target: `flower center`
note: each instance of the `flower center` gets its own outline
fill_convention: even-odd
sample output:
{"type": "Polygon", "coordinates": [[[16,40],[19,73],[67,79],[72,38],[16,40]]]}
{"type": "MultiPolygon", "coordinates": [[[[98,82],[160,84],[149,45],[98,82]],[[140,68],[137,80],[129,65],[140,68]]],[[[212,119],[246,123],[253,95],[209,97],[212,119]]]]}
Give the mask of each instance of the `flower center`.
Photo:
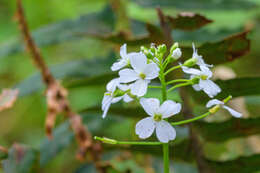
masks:
{"type": "Polygon", "coordinates": [[[145,79],[146,77],[147,76],[143,73],[140,73],[139,76],[141,79],[145,79]]]}
{"type": "Polygon", "coordinates": [[[202,75],[200,76],[202,80],[207,80],[208,76],[206,75],[202,75]]]}
{"type": "Polygon", "coordinates": [[[154,120],[154,121],[158,122],[162,120],[162,115],[160,114],[155,114],[153,118],[154,120]]]}

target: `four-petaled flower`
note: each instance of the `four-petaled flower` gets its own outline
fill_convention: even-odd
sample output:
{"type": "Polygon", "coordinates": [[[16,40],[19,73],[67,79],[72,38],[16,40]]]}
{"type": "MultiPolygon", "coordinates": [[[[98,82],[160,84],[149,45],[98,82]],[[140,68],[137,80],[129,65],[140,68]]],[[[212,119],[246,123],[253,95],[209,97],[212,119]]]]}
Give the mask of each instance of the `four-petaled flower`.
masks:
{"type": "Polygon", "coordinates": [[[134,56],[136,53],[135,52],[127,54],[127,46],[125,43],[122,47],[121,45],[120,52],[121,59],[118,60],[118,62],[116,62],[112,65],[111,69],[112,71],[116,71],[122,69],[124,67],[125,67],[130,64],[130,62],[129,57],[134,56]]]}
{"type": "Polygon", "coordinates": [[[154,131],[155,130],[156,131],[156,135],[160,142],[167,143],[171,140],[174,140],[176,136],[176,132],[174,128],[172,127],[170,123],[163,119],[168,118],[180,112],[181,108],[181,104],[175,102],[170,100],[165,101],[160,107],[160,102],[158,99],[154,98],[141,98],[140,103],[146,112],[150,117],[145,118],[139,121],[136,125],[136,129],[135,131],[138,136],[142,139],[144,139],[150,137],[154,131]]]}
{"type": "Polygon", "coordinates": [[[123,91],[125,91],[129,90],[129,86],[128,85],[124,85],[120,84],[119,79],[120,78],[115,78],[108,83],[106,87],[107,91],[108,92],[105,92],[102,102],[102,109],[103,113],[102,117],[105,118],[109,109],[111,105],[111,104],[119,102],[122,98],[125,102],[129,102],[133,100],[128,94],[123,91]]]}
{"type": "Polygon", "coordinates": [[[208,67],[204,66],[200,66],[200,70],[192,68],[187,68],[189,67],[182,66],[182,69],[185,73],[190,74],[191,74],[191,79],[197,78],[199,80],[197,84],[192,85],[193,88],[197,91],[203,90],[208,96],[212,98],[213,97],[217,95],[221,90],[218,85],[217,85],[212,81],[209,79],[212,77],[212,73],[208,67]]]}
{"type": "Polygon", "coordinates": [[[203,59],[201,55],[198,55],[197,48],[196,50],[195,45],[196,44],[192,43],[193,49],[193,53],[192,58],[195,59],[196,59],[196,64],[199,66],[213,67],[213,65],[206,64],[203,59]]]}
{"type": "Polygon", "coordinates": [[[209,108],[215,105],[218,105],[222,107],[228,111],[231,115],[237,118],[243,117],[242,116],[242,114],[227,106],[225,106],[225,103],[217,99],[213,99],[209,101],[206,105],[207,108],[209,108]]]}
{"type": "Polygon", "coordinates": [[[159,67],[154,63],[153,62],[148,64],[146,56],[143,53],[139,52],[141,53],[136,53],[135,56],[131,56],[130,59],[130,63],[133,68],[134,69],[127,68],[119,71],[120,81],[120,82],[124,83],[135,82],[131,84],[131,93],[134,95],[140,96],[144,96],[147,91],[148,84],[149,84],[151,80],[156,78],[158,75],[159,71],[159,67]]]}

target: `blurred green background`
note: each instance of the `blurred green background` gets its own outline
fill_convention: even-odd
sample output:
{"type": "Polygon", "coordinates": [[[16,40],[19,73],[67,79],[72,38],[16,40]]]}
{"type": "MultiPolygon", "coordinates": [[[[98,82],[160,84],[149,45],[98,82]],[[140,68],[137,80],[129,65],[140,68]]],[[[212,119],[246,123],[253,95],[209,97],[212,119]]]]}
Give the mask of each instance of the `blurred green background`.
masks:
{"type": "MultiPolygon", "coordinates": [[[[41,49],[43,56],[57,78],[63,81],[64,85],[69,88],[69,97],[74,111],[81,112],[87,125],[94,135],[99,135],[124,140],[136,140],[137,138],[134,133],[134,125],[139,118],[128,116],[114,116],[112,111],[108,116],[108,120],[102,120],[100,111],[86,112],[82,110],[100,105],[105,89],[105,84],[103,74],[110,75],[110,66],[119,56],[120,42],[102,39],[97,35],[107,35],[121,31],[130,32],[137,37],[147,33],[143,24],[147,22],[155,25],[159,23],[155,7],[160,6],[164,13],[171,16],[175,16],[180,12],[195,12],[215,21],[195,31],[172,30],[173,39],[179,42],[181,46],[191,46],[192,41],[198,46],[208,42],[216,42],[222,40],[226,37],[248,29],[252,29],[248,36],[251,41],[251,49],[249,53],[233,61],[214,66],[215,79],[227,79],[245,77],[260,77],[260,29],[260,0],[189,0],[185,1],[177,0],[173,1],[169,0],[76,0],[72,1],[66,0],[22,0],[29,26],[37,43],[41,49]]],[[[57,133],[60,140],[64,138],[64,147],[59,149],[59,143],[56,148],[47,148],[44,126],[46,111],[46,101],[44,95],[44,88],[41,79],[28,54],[24,52],[22,38],[15,20],[16,2],[12,0],[0,0],[0,89],[16,87],[20,89],[20,96],[12,109],[6,110],[0,113],[0,145],[10,147],[15,142],[25,144],[44,153],[47,149],[54,153],[44,156],[47,161],[40,160],[40,172],[95,172],[88,162],[82,163],[74,159],[77,146],[69,130],[63,133],[57,133]]],[[[260,152],[259,124],[254,125],[259,128],[241,130],[249,130],[248,135],[236,136],[229,139],[204,141],[203,146],[206,158],[212,161],[229,161],[243,156],[247,160],[254,159],[260,152]]],[[[160,154],[143,155],[144,148],[137,148],[137,153],[127,149],[120,150],[115,147],[111,149],[104,149],[104,159],[112,161],[110,172],[159,172],[163,169],[160,154]]],[[[259,118],[260,104],[259,88],[250,88],[254,92],[235,99],[231,105],[243,113],[245,118],[259,118]]],[[[259,161],[252,160],[252,164],[247,163],[247,169],[236,168],[236,162],[227,162],[232,167],[224,167],[221,171],[221,164],[212,164],[216,172],[225,172],[237,170],[247,173],[260,171],[259,161]]],[[[174,166],[176,173],[197,172],[196,164],[193,159],[184,159],[182,157],[176,158],[174,166]]],[[[216,118],[208,118],[206,122],[225,121],[231,119],[225,111],[221,111],[216,118]]],[[[180,137],[176,140],[176,144],[180,143],[187,138],[188,133],[186,127],[182,127],[176,130],[180,137]]],[[[193,99],[194,112],[199,115],[205,111],[202,104],[193,99]]],[[[64,117],[59,115],[56,127],[64,127],[64,117]]],[[[139,44],[128,46],[128,51],[139,51],[139,44]]],[[[187,150],[178,150],[173,147],[174,155],[182,155],[187,150]]],[[[130,109],[135,108],[135,104],[130,105],[118,104],[130,109]]],[[[152,96],[161,94],[153,90],[147,94],[152,96]]],[[[171,98],[179,100],[178,93],[172,93],[171,98]]],[[[231,127],[226,133],[238,130],[231,127]]],[[[131,113],[136,114],[136,110],[131,113]]]]}

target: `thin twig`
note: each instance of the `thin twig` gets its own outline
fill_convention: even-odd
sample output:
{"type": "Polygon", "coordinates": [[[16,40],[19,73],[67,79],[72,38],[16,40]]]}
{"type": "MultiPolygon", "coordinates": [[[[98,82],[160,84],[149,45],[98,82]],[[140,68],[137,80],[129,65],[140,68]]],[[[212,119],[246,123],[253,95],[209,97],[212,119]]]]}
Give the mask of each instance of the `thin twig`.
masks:
{"type": "Polygon", "coordinates": [[[77,113],[73,112],[70,106],[69,102],[67,98],[67,90],[61,86],[57,80],[53,76],[45,63],[41,54],[38,48],[34,42],[31,36],[27,22],[24,13],[21,0],[17,0],[17,14],[16,16],[19,23],[20,28],[22,36],[24,37],[24,41],[27,49],[31,55],[31,57],[36,65],[36,66],[41,72],[43,80],[47,87],[46,95],[47,99],[48,107],[48,115],[46,119],[46,126],[47,136],[51,137],[51,132],[53,127],[55,123],[56,115],[59,113],[64,113],[69,120],[71,127],[74,132],[79,145],[79,151],[76,157],[81,160],[84,159],[86,153],[88,149],[89,149],[94,161],[98,161],[96,145],[98,144],[93,144],[92,137],[91,135],[84,126],[82,122],[81,118],[77,113]]]}
{"type": "Polygon", "coordinates": [[[171,39],[172,35],[171,37],[171,29],[169,25],[166,20],[167,20],[165,16],[160,8],[155,9],[157,10],[157,14],[159,18],[160,22],[161,29],[163,30],[164,38],[165,43],[167,47],[170,47],[173,43],[173,39],[171,39]]]}

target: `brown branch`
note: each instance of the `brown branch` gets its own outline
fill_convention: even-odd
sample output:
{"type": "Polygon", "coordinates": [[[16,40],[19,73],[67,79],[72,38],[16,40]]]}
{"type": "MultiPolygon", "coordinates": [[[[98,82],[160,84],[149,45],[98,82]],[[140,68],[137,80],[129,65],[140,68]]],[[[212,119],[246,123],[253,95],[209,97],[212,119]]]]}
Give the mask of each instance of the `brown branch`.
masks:
{"type": "MultiPolygon", "coordinates": [[[[188,124],[190,137],[191,145],[192,150],[194,154],[196,162],[197,162],[199,171],[201,173],[214,173],[214,171],[210,169],[210,168],[205,159],[201,141],[200,142],[199,137],[197,134],[196,130],[192,124],[188,124]]],[[[181,88],[180,90],[180,94],[183,101],[183,105],[182,112],[184,116],[184,118],[186,118],[188,119],[193,117],[193,113],[189,102],[189,98],[185,89],[186,88],[181,88]]]]}
{"type": "Polygon", "coordinates": [[[171,47],[172,43],[173,45],[173,40],[171,34],[171,28],[167,21],[167,20],[166,16],[165,16],[160,8],[155,9],[157,10],[157,14],[159,18],[160,24],[160,26],[163,32],[164,38],[165,43],[167,47],[171,47]]]}
{"type": "Polygon", "coordinates": [[[41,72],[43,80],[47,87],[46,92],[47,101],[48,109],[48,113],[46,119],[46,133],[49,138],[53,137],[52,136],[52,129],[55,124],[56,115],[60,113],[64,113],[69,120],[72,129],[75,135],[77,141],[79,145],[79,150],[77,154],[77,158],[81,160],[85,158],[86,153],[88,149],[93,156],[93,159],[96,163],[98,160],[96,156],[99,152],[94,155],[94,151],[96,144],[93,143],[91,134],[87,130],[84,126],[82,122],[81,118],[77,113],[73,112],[68,101],[67,96],[68,94],[66,89],[62,87],[56,79],[52,75],[50,71],[45,63],[41,54],[39,50],[33,40],[31,36],[27,22],[25,18],[21,0],[17,0],[17,12],[16,16],[19,23],[20,28],[26,47],[30,54],[36,66],[41,72]]]}

